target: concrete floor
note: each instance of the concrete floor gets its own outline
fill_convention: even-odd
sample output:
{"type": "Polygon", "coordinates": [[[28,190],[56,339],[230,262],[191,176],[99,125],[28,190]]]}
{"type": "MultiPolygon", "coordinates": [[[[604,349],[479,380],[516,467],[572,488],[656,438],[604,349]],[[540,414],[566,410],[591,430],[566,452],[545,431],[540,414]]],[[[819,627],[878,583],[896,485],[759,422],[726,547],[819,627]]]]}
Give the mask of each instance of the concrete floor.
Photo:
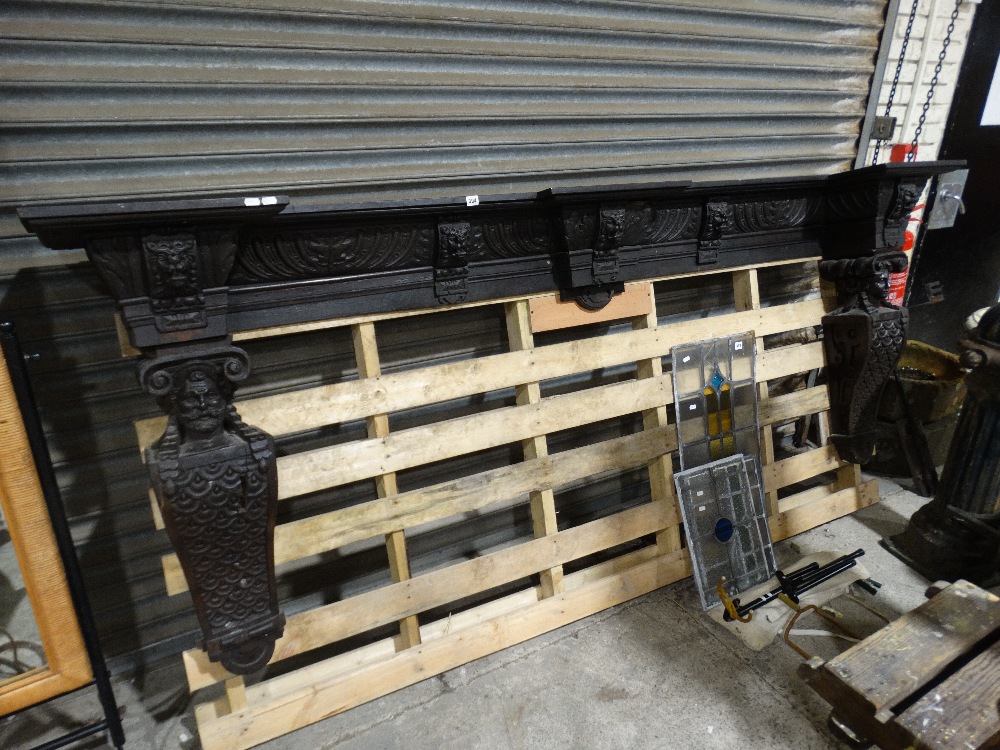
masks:
{"type": "MultiPolygon", "coordinates": [[[[702,613],[691,578],[496,654],[479,660],[260,746],[264,750],[375,750],[408,749],[544,750],[591,748],[694,748],[814,749],[843,747],[826,729],[827,705],[801,683],[795,672],[802,659],[779,639],[757,654],[702,613]]],[[[776,545],[779,565],[785,567],[812,551],[865,549],[864,565],[885,587],[871,603],[891,618],[922,603],[928,582],[883,550],[877,540],[901,530],[912,512],[925,501],[889,480],[880,480],[882,503],[776,545]]],[[[130,750],[193,750],[199,746],[178,658],[133,679],[115,681],[130,750]]],[[[72,696],[0,722],[0,748],[21,750],[49,737],[74,716],[100,715],[91,695],[72,696]]],[[[833,605],[862,630],[873,631],[876,621],[850,602],[835,600],[833,605]]],[[[849,645],[827,637],[803,637],[799,642],[823,656],[831,656],[849,645]]],[[[93,740],[78,747],[105,748],[103,741],[93,740]]],[[[821,628],[815,621],[803,627],[821,628]]]]}

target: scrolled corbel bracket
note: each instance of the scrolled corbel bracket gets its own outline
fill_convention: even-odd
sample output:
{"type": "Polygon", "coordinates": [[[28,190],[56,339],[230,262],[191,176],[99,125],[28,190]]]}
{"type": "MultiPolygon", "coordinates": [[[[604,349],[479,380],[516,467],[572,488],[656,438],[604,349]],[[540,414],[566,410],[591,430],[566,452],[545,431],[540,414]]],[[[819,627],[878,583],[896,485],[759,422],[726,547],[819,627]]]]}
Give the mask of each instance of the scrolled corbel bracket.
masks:
{"type": "Polygon", "coordinates": [[[225,284],[237,250],[237,231],[235,227],[195,228],[165,226],[124,232],[111,236],[91,239],[86,246],[88,256],[118,301],[123,319],[133,346],[142,349],[224,337],[227,333],[228,288],[225,284]]]}
{"type": "Polygon", "coordinates": [[[831,434],[830,440],[843,460],[865,464],[874,454],[876,435],[876,414],[883,390],[902,354],[906,336],[907,311],[887,302],[889,279],[892,273],[905,270],[907,266],[906,256],[896,249],[861,258],[821,261],[820,277],[837,285],[839,307],[822,318],[829,379],[831,434]]]}
{"type": "Polygon", "coordinates": [[[572,201],[562,202],[561,198],[547,191],[541,195],[552,211],[552,233],[556,250],[554,258],[556,275],[561,298],[565,301],[574,301],[585,309],[598,310],[606,306],[616,294],[624,290],[621,249],[626,245],[626,225],[628,214],[626,206],[618,202],[577,203],[572,201]]]}

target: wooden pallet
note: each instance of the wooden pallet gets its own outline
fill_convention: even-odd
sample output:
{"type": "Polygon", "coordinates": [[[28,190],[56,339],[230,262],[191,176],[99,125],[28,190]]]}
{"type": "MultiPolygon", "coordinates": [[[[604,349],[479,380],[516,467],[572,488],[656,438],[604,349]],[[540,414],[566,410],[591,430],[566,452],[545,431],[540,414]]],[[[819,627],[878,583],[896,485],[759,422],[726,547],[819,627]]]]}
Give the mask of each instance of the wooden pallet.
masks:
{"type": "MultiPolygon", "coordinates": [[[[652,282],[632,284],[602,312],[588,312],[549,295],[485,303],[503,305],[510,351],[382,375],[375,321],[420,314],[432,326],[441,309],[346,319],[241,334],[236,339],[278,336],[318,327],[351,326],[359,379],[238,403],[243,420],[277,436],[358,419],[367,420],[368,437],[278,458],[279,496],[283,500],[360,480],[374,480],[378,494],[374,500],[277,525],[274,545],[279,578],[284,565],[361,541],[384,537],[392,583],[290,616],[271,664],[398,622],[398,634],[248,685],[194,649],[182,655],[191,691],[215,687],[196,707],[197,724],[205,750],[243,750],[689,576],[692,566],[683,542],[671,471],[677,435],[668,417],[673,398],[671,379],[661,365],[675,344],[752,330],[758,339],[757,375],[761,390],[763,472],[772,536],[781,540],[876,502],[875,483],[861,483],[857,466],[843,464],[829,446],[775,462],[771,425],[828,409],[825,385],[769,398],[766,382],[823,366],[821,342],[764,350],[762,337],[818,324],[828,302],[818,298],[762,308],[756,268],[720,272],[734,284],[735,312],[659,325],[652,282]],[[422,524],[459,522],[465,515],[517,503],[529,504],[534,537],[472,559],[463,559],[411,578],[407,537],[422,524]],[[645,467],[649,475],[650,501],[568,528],[559,524],[556,495],[565,486],[645,467]],[[431,486],[399,492],[398,472],[497,446],[520,444],[523,460],[431,486]],[[514,405],[397,431],[391,429],[394,412],[513,387],[517,397],[514,405]],[[547,435],[635,413],[641,415],[641,429],[631,434],[550,454],[547,435]],[[634,365],[634,378],[556,395],[543,395],[543,381],[625,364],[634,365]],[[536,346],[535,334],[609,320],[624,323],[607,332],[536,346]],[[436,620],[425,613],[527,578],[533,584],[436,620]],[[833,471],[834,481],[779,499],[779,489],[833,471]],[[568,573],[563,567],[600,552],[604,559],[568,573]]],[[[169,595],[187,589],[176,556],[162,560],[169,595]]],[[[163,419],[136,423],[140,446],[144,449],[162,431],[163,419]]]]}

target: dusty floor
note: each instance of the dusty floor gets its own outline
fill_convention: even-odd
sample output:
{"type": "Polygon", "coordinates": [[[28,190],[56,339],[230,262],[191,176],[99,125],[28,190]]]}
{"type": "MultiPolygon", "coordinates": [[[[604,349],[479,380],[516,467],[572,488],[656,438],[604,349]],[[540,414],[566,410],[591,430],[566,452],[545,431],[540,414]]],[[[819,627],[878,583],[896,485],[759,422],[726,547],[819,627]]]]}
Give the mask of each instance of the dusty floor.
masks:
{"type": "MultiPolygon", "coordinates": [[[[492,750],[649,747],[654,748],[842,748],[826,728],[827,706],[795,676],[802,659],[780,640],[756,654],[702,614],[693,582],[688,579],[507,650],[430,679],[264,745],[261,750],[378,750],[471,749],[492,750]]],[[[811,551],[865,549],[864,565],[885,587],[871,603],[891,618],[922,603],[928,582],[879,547],[878,539],[903,529],[906,519],[925,501],[890,481],[881,480],[882,503],[775,546],[780,566],[790,565],[811,551]]],[[[131,679],[116,679],[129,750],[194,750],[199,744],[178,658],[131,679]]],[[[21,750],[53,736],[74,717],[100,716],[90,690],[0,721],[0,749],[21,750]]],[[[849,644],[823,636],[802,636],[801,644],[829,657],[849,644]]],[[[836,600],[835,606],[862,628],[874,629],[874,620],[850,603],[836,600]]],[[[106,747],[96,738],[77,747],[106,747]]],[[[804,629],[819,629],[815,621],[804,629]]]]}

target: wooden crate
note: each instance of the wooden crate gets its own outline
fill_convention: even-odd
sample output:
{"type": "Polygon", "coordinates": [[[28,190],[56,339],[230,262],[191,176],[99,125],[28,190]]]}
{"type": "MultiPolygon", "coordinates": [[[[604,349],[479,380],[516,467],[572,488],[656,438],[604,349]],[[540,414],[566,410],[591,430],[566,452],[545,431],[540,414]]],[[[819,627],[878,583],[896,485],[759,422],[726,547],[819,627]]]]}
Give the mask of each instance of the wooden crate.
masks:
{"type": "MultiPolygon", "coordinates": [[[[420,314],[431,327],[441,309],[361,317],[241,334],[237,339],[279,336],[317,327],[351,326],[359,379],[240,402],[243,419],[277,436],[358,419],[367,421],[367,437],[278,458],[279,496],[282,500],[360,480],[374,480],[378,492],[374,500],[279,524],[274,537],[279,577],[284,565],[375,537],[384,538],[392,583],[290,616],[271,663],[287,660],[396,622],[399,633],[247,685],[194,649],[182,654],[190,691],[216,687],[195,707],[198,727],[205,750],[243,750],[669,584],[691,574],[672,479],[676,432],[668,417],[673,399],[671,377],[663,372],[663,360],[676,344],[751,330],[758,339],[757,375],[761,394],[763,472],[772,536],[778,541],[849,513],[878,500],[874,483],[861,484],[857,466],[843,464],[829,446],[775,462],[770,425],[828,409],[825,385],[768,398],[767,381],[809,371],[824,365],[820,341],[764,350],[763,337],[819,324],[826,302],[819,298],[762,308],[756,268],[717,272],[733,285],[735,312],[659,325],[652,282],[632,284],[604,310],[590,313],[550,295],[485,303],[503,306],[510,351],[382,375],[375,321],[420,314]],[[458,560],[411,578],[406,538],[420,525],[451,523],[482,510],[517,503],[529,505],[534,536],[473,559],[458,560]],[[649,471],[649,500],[575,526],[560,525],[555,493],[572,484],[638,469],[649,471]],[[431,486],[399,492],[398,472],[495,447],[519,444],[522,460],[431,486]],[[513,387],[517,402],[505,407],[396,431],[390,427],[395,412],[513,387]],[[636,432],[550,454],[547,435],[637,413],[642,421],[636,432]],[[543,396],[543,381],[623,365],[635,368],[626,380],[543,396]],[[532,584],[436,620],[421,615],[527,578],[532,584]],[[554,344],[535,345],[535,334],[609,320],[620,322],[612,330],[585,333],[554,344]],[[835,480],[779,499],[779,489],[833,471],[835,480]],[[568,573],[564,566],[602,553],[604,558],[568,573]]],[[[162,559],[168,594],[181,594],[187,587],[176,556],[162,559]]],[[[144,448],[162,432],[163,419],[136,423],[140,446],[144,448]]]]}
{"type": "Polygon", "coordinates": [[[827,662],[817,656],[799,666],[799,675],[833,707],[834,726],[846,726],[855,735],[886,750],[976,750],[1000,745],[1000,646],[997,635],[1000,630],[1000,598],[962,579],[954,583],[938,582],[927,591],[931,599],[827,662]]]}

